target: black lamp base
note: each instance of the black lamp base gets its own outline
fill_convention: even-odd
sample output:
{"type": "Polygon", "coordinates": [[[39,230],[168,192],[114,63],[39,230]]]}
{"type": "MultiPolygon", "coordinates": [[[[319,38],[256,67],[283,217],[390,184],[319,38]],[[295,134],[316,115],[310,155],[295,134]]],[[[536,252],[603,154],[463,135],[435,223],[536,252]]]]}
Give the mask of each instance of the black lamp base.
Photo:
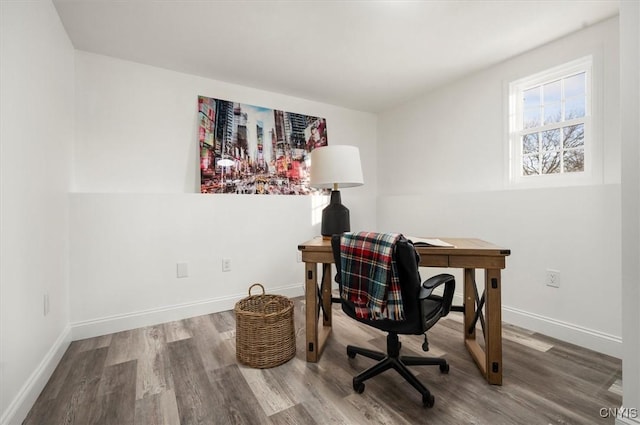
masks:
{"type": "Polygon", "coordinates": [[[341,198],[340,191],[336,190],[332,190],[329,205],[323,209],[322,215],[321,234],[325,237],[330,237],[335,234],[340,234],[350,231],[350,218],[349,211],[341,202],[341,198]]]}

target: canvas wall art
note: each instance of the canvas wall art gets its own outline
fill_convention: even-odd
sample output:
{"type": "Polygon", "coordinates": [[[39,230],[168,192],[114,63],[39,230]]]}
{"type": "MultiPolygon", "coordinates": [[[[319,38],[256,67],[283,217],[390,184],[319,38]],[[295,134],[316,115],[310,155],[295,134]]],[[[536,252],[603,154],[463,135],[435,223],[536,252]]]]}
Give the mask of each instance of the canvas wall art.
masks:
{"type": "Polygon", "coordinates": [[[198,96],[201,193],[268,194],[281,194],[294,195],[312,193],[309,184],[309,154],[314,148],[327,145],[327,134],[326,119],[202,96],[198,96]]]}

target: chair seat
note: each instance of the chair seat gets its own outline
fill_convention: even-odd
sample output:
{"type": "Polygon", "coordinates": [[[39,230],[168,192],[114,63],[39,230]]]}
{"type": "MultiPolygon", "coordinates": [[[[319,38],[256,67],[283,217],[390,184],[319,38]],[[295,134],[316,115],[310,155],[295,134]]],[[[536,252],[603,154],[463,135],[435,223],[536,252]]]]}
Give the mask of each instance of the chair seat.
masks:
{"type": "Polygon", "coordinates": [[[423,327],[421,322],[416,320],[411,320],[395,321],[387,319],[379,320],[372,320],[359,318],[356,316],[355,309],[352,304],[347,301],[343,300],[341,302],[342,310],[351,318],[369,326],[379,329],[386,332],[394,332],[400,334],[415,335],[419,335],[424,333],[423,327]]]}

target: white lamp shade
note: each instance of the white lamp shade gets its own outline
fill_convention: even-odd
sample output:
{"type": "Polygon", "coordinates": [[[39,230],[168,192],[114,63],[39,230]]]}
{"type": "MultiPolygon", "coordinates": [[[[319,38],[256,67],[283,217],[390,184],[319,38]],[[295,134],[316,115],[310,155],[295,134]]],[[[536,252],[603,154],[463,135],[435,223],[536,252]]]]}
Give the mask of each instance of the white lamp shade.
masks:
{"type": "Polygon", "coordinates": [[[314,149],[310,155],[311,162],[310,167],[310,185],[315,188],[333,188],[335,183],[340,187],[352,187],[359,186],[364,184],[359,151],[358,147],[343,145],[329,145],[314,149]]]}

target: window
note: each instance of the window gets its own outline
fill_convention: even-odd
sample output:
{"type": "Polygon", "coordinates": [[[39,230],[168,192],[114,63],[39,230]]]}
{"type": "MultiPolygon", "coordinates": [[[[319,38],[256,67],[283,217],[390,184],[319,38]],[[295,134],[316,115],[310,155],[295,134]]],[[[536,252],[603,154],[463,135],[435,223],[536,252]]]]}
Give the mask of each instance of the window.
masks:
{"type": "Polygon", "coordinates": [[[509,113],[510,181],[514,184],[522,184],[532,186],[560,184],[570,184],[571,178],[575,181],[583,181],[590,175],[594,165],[592,128],[591,123],[591,103],[592,57],[586,57],[513,82],[509,84],[509,113]]]}

